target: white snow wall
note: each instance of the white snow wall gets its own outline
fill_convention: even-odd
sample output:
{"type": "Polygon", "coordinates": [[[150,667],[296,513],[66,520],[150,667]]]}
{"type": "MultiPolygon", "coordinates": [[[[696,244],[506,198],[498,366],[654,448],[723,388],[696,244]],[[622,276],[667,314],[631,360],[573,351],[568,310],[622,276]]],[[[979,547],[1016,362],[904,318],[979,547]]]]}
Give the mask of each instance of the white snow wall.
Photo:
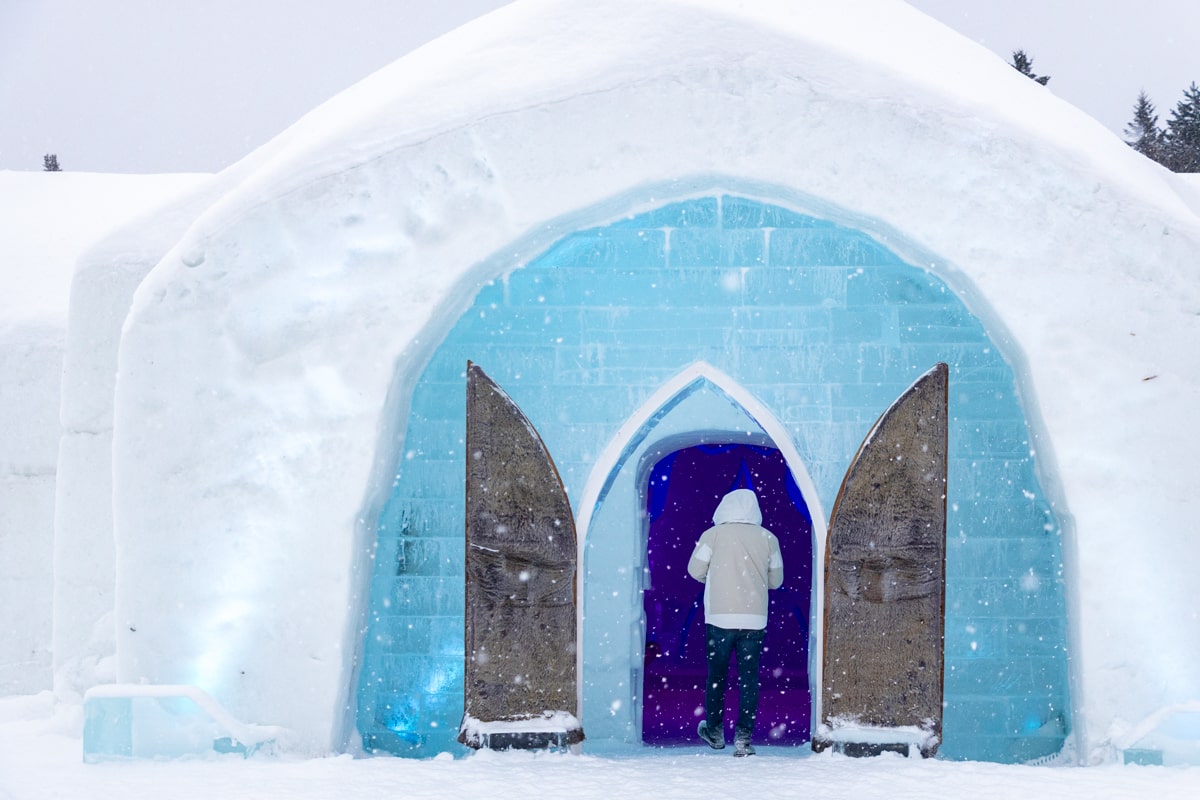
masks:
{"type": "MultiPolygon", "coordinates": [[[[85,472],[85,481],[56,481],[60,436],[60,405],[70,287],[79,255],[108,232],[205,178],[193,175],[117,175],[0,171],[0,376],[0,694],[34,693],[52,687],[56,491],[69,486],[67,494],[94,492],[95,475],[85,472]]],[[[110,503],[106,493],[99,526],[85,516],[87,530],[101,526],[107,533],[110,570],[102,591],[107,600],[100,613],[110,618],[112,596],[110,503]]],[[[87,589],[65,594],[66,603],[91,602],[87,589]]],[[[115,371],[116,329],[108,339],[111,351],[110,372],[115,371]]],[[[109,458],[103,459],[103,485],[108,486],[109,458]]],[[[92,569],[82,558],[79,568],[67,563],[66,571],[92,569]]],[[[166,248],[165,244],[142,271],[143,276],[166,248]]],[[[111,409],[112,377],[108,378],[106,402],[111,409]]],[[[75,643],[70,640],[58,652],[69,652],[75,643]]],[[[111,655],[114,636],[106,636],[111,655]]]]}
{"type": "Polygon", "coordinates": [[[59,426],[57,413],[64,338],[61,325],[30,323],[8,326],[0,322],[0,374],[3,378],[3,393],[0,397],[0,597],[0,694],[31,694],[51,687],[51,652],[49,636],[52,614],[53,558],[53,522],[59,426]]]}
{"type": "Polygon", "coordinates": [[[78,701],[89,687],[114,681],[116,641],[114,622],[116,548],[112,524],[112,429],[118,341],[135,289],[203,207],[208,206],[223,184],[205,177],[190,179],[200,187],[158,210],[112,233],[81,255],[71,286],[65,353],[62,362],[62,408],[53,407],[62,425],[55,425],[59,481],[54,506],[53,554],[46,562],[53,564],[53,687],[60,699],[78,701]]]}
{"type": "MultiPolygon", "coordinates": [[[[1027,116],[1013,119],[878,63],[765,21],[675,4],[594,11],[536,2],[505,10],[488,20],[497,37],[540,10],[552,10],[514,68],[511,49],[470,25],[471,42],[446,42],[456,70],[429,74],[430,49],[373,79],[378,103],[344,124],[336,102],[300,124],[314,136],[273,160],[205,214],[137,290],[121,341],[113,434],[113,507],[116,543],[118,679],[200,684],[242,720],[288,726],[299,734],[298,750],[322,752],[343,748],[352,718],[353,670],[372,543],[361,533],[362,516],[388,487],[371,481],[403,445],[392,438],[420,363],[483,281],[522,263],[564,232],[682,197],[726,189],[891,234],[943,257],[928,266],[957,290],[1015,357],[1048,488],[1058,491],[1060,520],[1074,518],[1079,548],[1066,578],[1076,589],[1076,723],[1084,722],[1089,746],[1103,746],[1112,725],[1140,719],[1165,704],[1200,696],[1200,626],[1184,626],[1162,641],[1140,619],[1194,613],[1185,578],[1200,553],[1189,502],[1196,478],[1161,466],[1187,463],[1200,446],[1200,430],[1192,423],[1200,386],[1193,364],[1200,336],[1195,264],[1200,254],[1200,223],[1170,191],[1167,176],[1092,122],[998,61],[977,90],[1019,98],[1027,116]],[[1069,152],[1035,131],[1033,119],[1048,113],[1070,122],[1086,147],[1069,152]],[[402,80],[407,69],[455,81],[466,99],[402,80]],[[591,48],[578,48],[579,27],[589,30],[591,48]]],[[[988,59],[954,39],[947,58],[988,59]]]]}

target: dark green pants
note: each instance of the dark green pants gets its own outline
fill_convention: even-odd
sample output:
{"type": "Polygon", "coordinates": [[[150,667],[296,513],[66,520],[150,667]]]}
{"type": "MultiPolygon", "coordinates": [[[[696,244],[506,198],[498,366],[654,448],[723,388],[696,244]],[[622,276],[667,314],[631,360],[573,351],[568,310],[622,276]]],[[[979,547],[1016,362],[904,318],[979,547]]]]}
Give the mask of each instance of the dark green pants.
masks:
{"type": "Polygon", "coordinates": [[[722,731],[724,703],[730,658],[736,652],[740,700],[735,735],[737,739],[750,740],[754,727],[758,703],[759,687],[758,675],[765,630],[725,629],[708,624],[706,628],[708,677],[705,694],[705,710],[708,729],[714,732],[722,731]]]}

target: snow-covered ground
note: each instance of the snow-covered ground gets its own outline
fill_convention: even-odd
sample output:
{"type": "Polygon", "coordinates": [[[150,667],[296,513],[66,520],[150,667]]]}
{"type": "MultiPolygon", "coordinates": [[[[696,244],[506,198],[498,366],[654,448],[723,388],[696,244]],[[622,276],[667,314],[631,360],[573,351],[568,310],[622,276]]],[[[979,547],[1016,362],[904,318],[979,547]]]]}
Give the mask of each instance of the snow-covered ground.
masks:
{"type": "Polygon", "coordinates": [[[55,707],[49,692],[35,696],[0,699],[0,800],[40,800],[44,798],[111,800],[247,800],[263,798],[363,800],[383,798],[567,798],[574,800],[740,798],[819,798],[823,800],[893,800],[900,798],[944,798],[1056,800],[1191,800],[1200,795],[1200,767],[1159,767],[1111,765],[1090,768],[1010,766],[987,763],[908,759],[892,754],[856,760],[828,752],[816,756],[807,750],[761,748],[755,758],[739,759],[701,747],[643,751],[635,756],[483,751],[457,759],[446,754],[424,762],[390,757],[356,758],[349,755],[315,759],[227,755],[195,760],[82,763],[77,708],[55,707]]]}

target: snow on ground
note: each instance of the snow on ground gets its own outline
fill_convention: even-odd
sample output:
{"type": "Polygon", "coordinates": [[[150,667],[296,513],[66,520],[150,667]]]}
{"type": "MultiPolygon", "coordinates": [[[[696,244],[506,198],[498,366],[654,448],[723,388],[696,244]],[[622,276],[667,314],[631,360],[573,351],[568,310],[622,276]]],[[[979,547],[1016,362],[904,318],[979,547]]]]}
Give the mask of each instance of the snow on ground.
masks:
{"type": "Polygon", "coordinates": [[[1200,767],[1102,766],[1089,768],[1010,766],[987,763],[908,759],[892,754],[869,759],[853,759],[828,752],[816,756],[805,750],[760,748],[758,757],[734,760],[729,751],[715,752],[700,747],[642,751],[636,755],[620,757],[547,753],[481,751],[455,759],[446,754],[424,762],[390,757],[301,759],[257,755],[248,759],[231,755],[192,760],[82,763],[77,706],[54,706],[50,694],[0,699],[0,800],[39,800],[47,798],[212,800],[337,798],[341,800],[393,798],[503,798],[560,797],[576,800],[611,800],[615,797],[696,800],[700,797],[861,799],[944,798],[1058,800],[1085,798],[1092,800],[1193,800],[1200,792],[1200,767]]]}

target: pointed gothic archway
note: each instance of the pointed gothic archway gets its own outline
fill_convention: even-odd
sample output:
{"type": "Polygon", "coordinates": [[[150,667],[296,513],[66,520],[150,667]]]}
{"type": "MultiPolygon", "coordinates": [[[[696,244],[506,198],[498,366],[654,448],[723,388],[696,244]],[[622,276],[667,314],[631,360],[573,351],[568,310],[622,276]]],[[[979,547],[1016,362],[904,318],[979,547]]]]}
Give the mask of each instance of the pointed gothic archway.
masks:
{"type": "MultiPolygon", "coordinates": [[[[786,428],[756,398],[728,376],[703,361],[688,366],[656,391],[627,421],[597,459],[579,503],[580,587],[579,703],[592,743],[668,743],[673,735],[654,728],[644,732],[647,635],[660,635],[655,621],[648,622],[642,592],[653,587],[652,536],[649,508],[651,501],[650,483],[656,466],[673,452],[714,444],[776,453],[778,481],[784,473],[807,511],[806,547],[798,548],[788,564],[809,602],[800,605],[808,618],[794,624],[806,641],[802,653],[791,655],[804,661],[807,694],[818,684],[821,664],[814,647],[821,641],[822,565],[825,534],[824,514],[813,483],[786,428]]],[[[690,540],[677,568],[683,572],[691,546],[702,529],[677,535],[690,540]]],[[[810,718],[819,718],[819,696],[811,695],[810,718]]],[[[802,730],[796,742],[807,741],[810,730],[802,730]]],[[[795,681],[802,670],[793,668],[788,681],[795,681]]],[[[793,609],[772,611],[781,619],[793,609]]],[[[681,722],[668,722],[667,729],[683,727],[681,722]]],[[[673,720],[680,715],[679,709],[666,715],[673,720]]],[[[807,728],[809,717],[797,727],[807,728]]]]}

